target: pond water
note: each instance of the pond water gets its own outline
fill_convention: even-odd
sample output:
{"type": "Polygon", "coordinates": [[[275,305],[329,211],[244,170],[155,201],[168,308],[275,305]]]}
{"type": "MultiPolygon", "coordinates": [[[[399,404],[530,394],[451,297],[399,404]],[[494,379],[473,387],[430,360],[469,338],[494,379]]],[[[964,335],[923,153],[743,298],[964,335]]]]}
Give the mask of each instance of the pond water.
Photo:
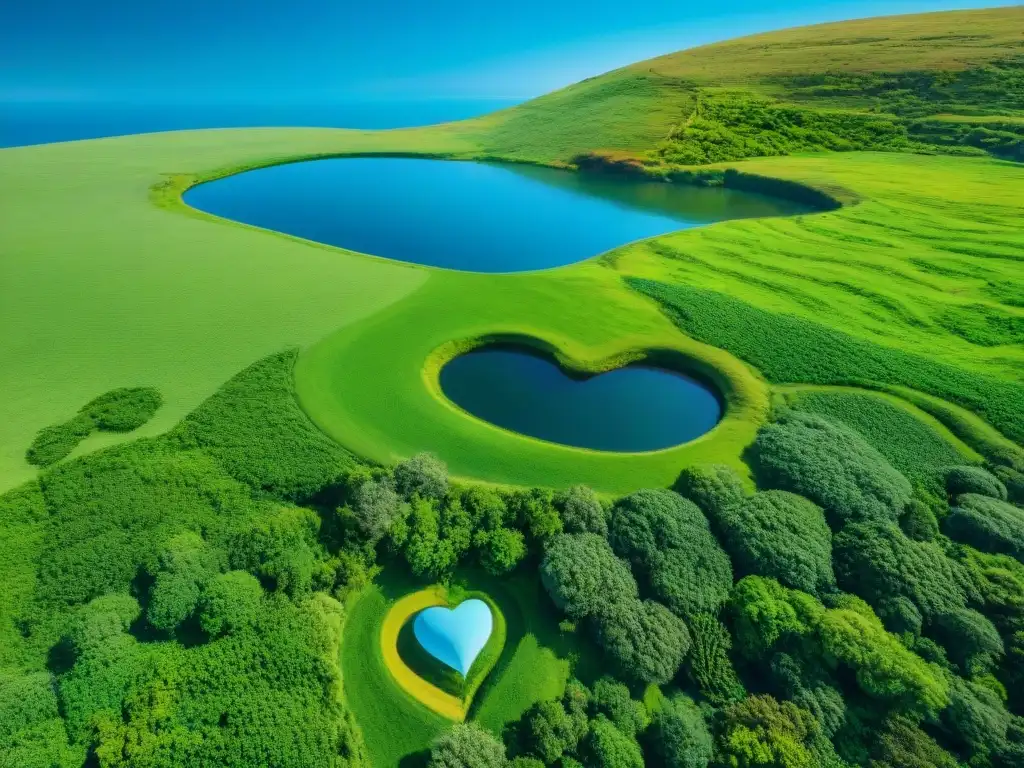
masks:
{"type": "Polygon", "coordinates": [[[419,264],[478,272],[514,272],[554,267],[574,263],[635,240],[728,219],[795,214],[809,210],[798,203],[732,190],[633,180],[523,165],[398,158],[331,158],[260,168],[199,185],[185,192],[184,199],[190,206],[225,218],[356,251],[419,264]]]}
{"type": "Polygon", "coordinates": [[[523,348],[494,345],[462,354],[446,364],[440,372],[440,385],[447,398],[474,416],[507,429],[560,444],[607,451],[636,452],[665,448],[692,440],[714,427],[722,416],[722,405],[711,387],[681,373],[645,365],[632,365],[587,378],[570,377],[551,359],[523,348]]]}

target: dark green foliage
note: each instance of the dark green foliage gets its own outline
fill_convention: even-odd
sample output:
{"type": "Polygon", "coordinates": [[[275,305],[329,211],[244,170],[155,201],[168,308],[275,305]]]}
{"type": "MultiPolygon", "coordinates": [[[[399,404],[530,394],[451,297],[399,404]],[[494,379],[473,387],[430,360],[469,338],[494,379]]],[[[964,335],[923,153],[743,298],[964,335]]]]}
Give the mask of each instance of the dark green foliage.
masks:
{"type": "Polygon", "coordinates": [[[665,701],[653,715],[649,735],[652,752],[665,768],[707,768],[713,753],[713,742],[711,734],[700,710],[688,696],[677,694],[665,701]]]}
{"type": "Polygon", "coordinates": [[[405,556],[410,568],[415,575],[422,578],[437,579],[445,577],[456,566],[457,558],[455,546],[452,541],[441,538],[440,523],[440,516],[432,500],[416,497],[413,501],[409,518],[408,537],[405,546],[405,556]]]}
{"type": "Polygon", "coordinates": [[[536,758],[520,756],[512,759],[509,763],[509,768],[545,768],[545,763],[536,758]]]}
{"type": "Polygon", "coordinates": [[[902,512],[899,519],[899,525],[904,534],[913,540],[923,542],[932,541],[939,535],[939,528],[935,515],[927,505],[918,499],[911,499],[902,512]]]}
{"type": "Polygon", "coordinates": [[[437,739],[432,746],[428,768],[505,768],[507,763],[503,745],[488,732],[474,723],[457,723],[437,739]]]}
{"type": "Polygon", "coordinates": [[[637,585],[627,564],[617,557],[605,539],[596,534],[561,534],[553,538],[547,548],[541,568],[541,578],[546,590],[556,605],[571,616],[578,619],[588,617],[609,606],[615,606],[635,600],[638,594],[637,585]]]}
{"type": "Polygon", "coordinates": [[[886,721],[882,730],[871,742],[872,752],[872,768],[959,768],[959,763],[955,758],[939,746],[932,738],[913,723],[898,717],[886,721]]]}
{"type": "Polygon", "coordinates": [[[1024,443],[1024,384],[980,375],[909,353],[876,344],[801,318],[768,312],[723,294],[685,285],[671,285],[635,278],[627,278],[627,284],[659,302],[672,320],[688,335],[702,342],[723,348],[759,369],[770,382],[844,385],[889,384],[908,386],[959,404],[979,414],[1013,440],[1024,443]]]}
{"type": "Polygon", "coordinates": [[[953,445],[927,424],[907,410],[882,397],[866,393],[810,391],[800,393],[793,404],[800,411],[816,414],[835,423],[846,425],[857,432],[898,470],[913,481],[924,484],[939,493],[937,477],[950,465],[963,463],[963,457],[953,445]]]}
{"type": "Polygon", "coordinates": [[[561,701],[551,700],[538,703],[523,716],[523,732],[524,748],[531,753],[538,756],[547,764],[553,764],[567,752],[574,752],[578,742],[578,736],[572,722],[561,701]]]}
{"type": "Polygon", "coordinates": [[[608,528],[605,513],[596,495],[589,487],[577,485],[556,493],[553,498],[553,502],[561,517],[564,530],[569,533],[580,533],[589,532],[607,536],[608,528]]]}
{"type": "Polygon", "coordinates": [[[1002,751],[1006,746],[1006,739],[1011,717],[996,694],[984,686],[958,678],[953,678],[950,693],[952,702],[943,713],[942,722],[951,733],[957,743],[976,759],[989,757],[1002,751]]]}
{"type": "Polygon", "coordinates": [[[231,571],[214,577],[205,585],[200,603],[198,616],[200,625],[210,638],[242,631],[256,623],[261,609],[264,592],[258,581],[249,573],[242,571],[231,571]]]}
{"type": "Polygon", "coordinates": [[[595,622],[598,641],[609,660],[622,678],[641,683],[665,684],[675,676],[690,647],[690,635],[683,621],[661,604],[650,600],[644,601],[633,600],[625,603],[610,605],[598,614],[595,622]]]}
{"type": "Polygon", "coordinates": [[[88,403],[70,420],[40,430],[26,453],[26,460],[31,464],[42,467],[49,466],[64,458],[72,452],[76,446],[96,429],[115,432],[130,432],[150,420],[162,403],[162,397],[157,390],[150,388],[119,388],[101,395],[88,403]]]}
{"type": "Polygon", "coordinates": [[[732,585],[732,569],[728,558],[711,533],[707,520],[696,505],[671,491],[657,489],[639,491],[619,500],[613,508],[609,539],[616,553],[631,563],[646,592],[681,616],[686,617],[699,612],[715,612],[725,600],[732,585]]]}
{"type": "Polygon", "coordinates": [[[947,650],[950,659],[956,663],[966,675],[981,674],[994,667],[1004,652],[1004,645],[995,626],[984,616],[975,610],[963,608],[937,617],[932,632],[947,650]]]}
{"type": "Polygon", "coordinates": [[[956,466],[949,469],[945,475],[945,487],[951,498],[964,494],[975,494],[1005,501],[1007,497],[1007,489],[996,477],[981,467],[969,466],[956,466]]]}
{"type": "Polygon", "coordinates": [[[298,351],[292,350],[264,358],[238,374],[188,416],[172,434],[183,447],[200,447],[232,476],[256,491],[284,499],[305,500],[336,479],[355,462],[348,453],[314,426],[296,402],[293,389],[292,372],[298,351]]]}
{"type": "Polygon", "coordinates": [[[745,495],[745,490],[741,479],[730,466],[715,464],[698,464],[683,469],[676,481],[674,488],[679,494],[695,503],[707,515],[711,517],[743,499],[745,495]]]}
{"type": "Polygon", "coordinates": [[[64,724],[61,718],[51,676],[45,672],[20,673],[5,671],[0,673],[0,765],[22,768],[80,768],[83,761],[82,750],[69,747],[64,724]]]}
{"type": "Polygon", "coordinates": [[[790,412],[760,430],[751,451],[752,464],[760,482],[767,486],[787,490],[809,498],[825,509],[833,528],[840,528],[849,521],[866,520],[895,520],[910,499],[912,490],[909,482],[856,432],[812,415],[790,412]]]}
{"type": "Polygon", "coordinates": [[[952,538],[966,543],[985,552],[1006,553],[1024,562],[1024,512],[1021,508],[1000,500],[975,494],[964,494],[958,498],[944,524],[945,531],[952,538]]]}
{"type": "Polygon", "coordinates": [[[836,573],[840,587],[863,597],[874,606],[881,607],[888,601],[901,596],[911,600],[927,620],[959,610],[965,605],[964,579],[958,571],[958,565],[946,557],[939,545],[928,542],[917,542],[908,538],[891,522],[852,523],[836,535],[834,542],[834,558],[836,573]]]}
{"type": "Polygon", "coordinates": [[[763,491],[712,514],[712,519],[735,566],[742,575],[759,575],[774,578],[786,586],[819,595],[833,588],[835,583],[831,560],[832,550],[832,536],[821,508],[803,497],[784,491],[763,491]]]}
{"type": "Polygon", "coordinates": [[[128,432],[138,428],[149,421],[162,404],[162,397],[159,391],[153,388],[135,387],[137,388],[121,388],[110,391],[96,398],[83,407],[82,412],[90,417],[98,429],[116,432],[128,432]]]}
{"type": "Polygon", "coordinates": [[[687,664],[688,674],[705,698],[713,704],[719,706],[744,698],[746,692],[735,671],[729,655],[732,644],[732,639],[728,631],[715,617],[708,614],[698,613],[691,617],[689,627],[692,645],[687,664]]]}
{"type": "Polygon", "coordinates": [[[189,532],[173,537],[158,555],[156,567],[149,572],[153,579],[146,616],[152,626],[167,633],[173,632],[176,627],[192,615],[198,604],[200,595],[206,584],[217,571],[220,564],[217,551],[210,549],[199,535],[189,532]]]}
{"type": "Polygon", "coordinates": [[[1008,500],[1016,504],[1024,504],[1024,473],[1018,470],[1008,466],[993,466],[992,472],[1004,486],[1007,490],[1007,496],[1008,500]]]}
{"type": "Polygon", "coordinates": [[[94,429],[94,423],[88,415],[80,413],[68,421],[40,429],[26,453],[26,461],[34,466],[45,467],[53,464],[69,455],[80,442],[91,434],[94,429]]]}
{"type": "Polygon", "coordinates": [[[589,732],[581,748],[582,757],[589,768],[644,768],[644,760],[639,744],[631,737],[623,733],[604,717],[600,716],[591,721],[589,732]]]}
{"type": "Polygon", "coordinates": [[[643,703],[632,699],[627,686],[611,677],[604,676],[593,685],[591,704],[594,716],[602,715],[607,718],[621,731],[628,736],[635,737],[647,727],[649,720],[647,710],[643,703]]]}
{"type": "Polygon", "coordinates": [[[105,450],[56,467],[41,477],[40,482],[49,515],[42,546],[36,597],[45,605],[78,604],[108,592],[126,590],[143,564],[154,562],[158,550],[172,536],[186,530],[202,531],[208,540],[221,542],[265,510],[252,501],[248,489],[226,476],[208,456],[196,451],[176,451],[164,440],[149,440],[105,450]]]}
{"type": "Polygon", "coordinates": [[[185,765],[266,766],[305,765],[367,766],[360,737],[341,697],[341,682],[337,662],[341,628],[341,607],[320,594],[298,606],[280,597],[269,598],[254,628],[187,649],[173,644],[139,644],[126,635],[116,657],[108,647],[98,658],[82,657],[61,681],[61,696],[72,723],[87,724],[101,765],[122,768],[145,765],[154,768],[169,768],[185,765]]]}
{"type": "Polygon", "coordinates": [[[432,454],[426,453],[420,453],[396,465],[394,472],[395,482],[398,492],[408,499],[415,495],[436,500],[442,499],[448,491],[448,472],[447,467],[442,461],[432,454]]]}
{"type": "Polygon", "coordinates": [[[236,535],[229,544],[230,565],[236,569],[251,571],[266,581],[274,589],[282,590],[291,595],[301,595],[311,590],[320,521],[316,514],[308,509],[296,507],[279,507],[236,535]]]}

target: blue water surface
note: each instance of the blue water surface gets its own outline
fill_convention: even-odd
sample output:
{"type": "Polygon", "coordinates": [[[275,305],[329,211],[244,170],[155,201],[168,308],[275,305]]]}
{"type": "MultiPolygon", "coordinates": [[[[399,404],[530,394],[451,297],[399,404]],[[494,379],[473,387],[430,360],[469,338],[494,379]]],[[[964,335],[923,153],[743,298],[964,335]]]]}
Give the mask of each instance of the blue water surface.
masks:
{"type": "Polygon", "coordinates": [[[516,432],[562,444],[606,451],[635,452],[662,449],[692,440],[713,428],[722,416],[722,405],[710,386],[678,372],[642,365],[631,365],[589,378],[570,378],[553,360],[525,349],[498,346],[481,348],[454,358],[440,371],[440,385],[445,395],[461,408],[486,421],[516,432]]]}
{"type": "Polygon", "coordinates": [[[323,159],[256,169],[203,184],[185,192],[184,201],[195,208],[237,221],[360,252],[426,265],[481,272],[513,272],[561,266],[579,261],[634,240],[727,219],[796,213],[807,210],[797,204],[735,190],[636,180],[523,165],[380,157],[323,159]]]}
{"type": "Polygon", "coordinates": [[[453,609],[442,606],[436,606],[425,609],[416,616],[413,627],[415,638],[428,653],[466,677],[473,663],[486,644],[493,630],[493,616],[490,608],[484,601],[473,598],[463,602],[453,609]]]}

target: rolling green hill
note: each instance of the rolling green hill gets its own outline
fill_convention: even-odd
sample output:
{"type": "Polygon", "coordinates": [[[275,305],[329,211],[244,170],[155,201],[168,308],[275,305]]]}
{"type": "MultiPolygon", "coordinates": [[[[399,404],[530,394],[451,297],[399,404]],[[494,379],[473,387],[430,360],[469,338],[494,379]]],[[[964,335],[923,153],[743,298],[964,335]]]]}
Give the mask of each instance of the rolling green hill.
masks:
{"type": "Polygon", "coordinates": [[[812,150],[887,149],[993,155],[1024,160],[1024,130],[1018,121],[1024,114],[1024,6],[1004,8],[863,19],[764,33],[687,50],[631,65],[534,100],[496,116],[484,144],[491,151],[512,156],[567,160],[578,153],[611,150],[659,163],[701,163],[812,150]]]}

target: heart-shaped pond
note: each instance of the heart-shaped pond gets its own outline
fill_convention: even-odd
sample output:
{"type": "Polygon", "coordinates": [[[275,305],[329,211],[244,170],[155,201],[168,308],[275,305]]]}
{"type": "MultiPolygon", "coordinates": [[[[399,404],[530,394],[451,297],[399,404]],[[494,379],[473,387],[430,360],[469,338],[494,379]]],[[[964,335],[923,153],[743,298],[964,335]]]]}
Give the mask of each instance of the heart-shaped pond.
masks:
{"type": "Polygon", "coordinates": [[[797,214],[811,210],[797,203],[721,187],[708,188],[571,172],[533,166],[400,158],[336,158],[299,162],[256,169],[198,185],[184,193],[188,205],[225,218],[356,251],[414,263],[479,272],[514,272],[572,264],[635,240],[728,219],[797,214]]]}
{"type": "Polygon", "coordinates": [[[712,386],[679,372],[649,365],[631,365],[586,378],[569,375],[550,358],[525,347],[497,344],[481,347],[450,360],[440,371],[439,381],[442,392],[459,407],[481,419],[513,431],[552,442],[598,450],[636,452],[661,449],[687,442],[712,429],[722,417],[723,407],[712,386]]]}
{"type": "Polygon", "coordinates": [[[486,645],[493,630],[493,616],[489,607],[484,601],[477,599],[468,599],[452,609],[444,606],[427,607],[416,616],[413,628],[416,639],[430,655],[458,672],[465,678],[477,657],[486,645]]]}

